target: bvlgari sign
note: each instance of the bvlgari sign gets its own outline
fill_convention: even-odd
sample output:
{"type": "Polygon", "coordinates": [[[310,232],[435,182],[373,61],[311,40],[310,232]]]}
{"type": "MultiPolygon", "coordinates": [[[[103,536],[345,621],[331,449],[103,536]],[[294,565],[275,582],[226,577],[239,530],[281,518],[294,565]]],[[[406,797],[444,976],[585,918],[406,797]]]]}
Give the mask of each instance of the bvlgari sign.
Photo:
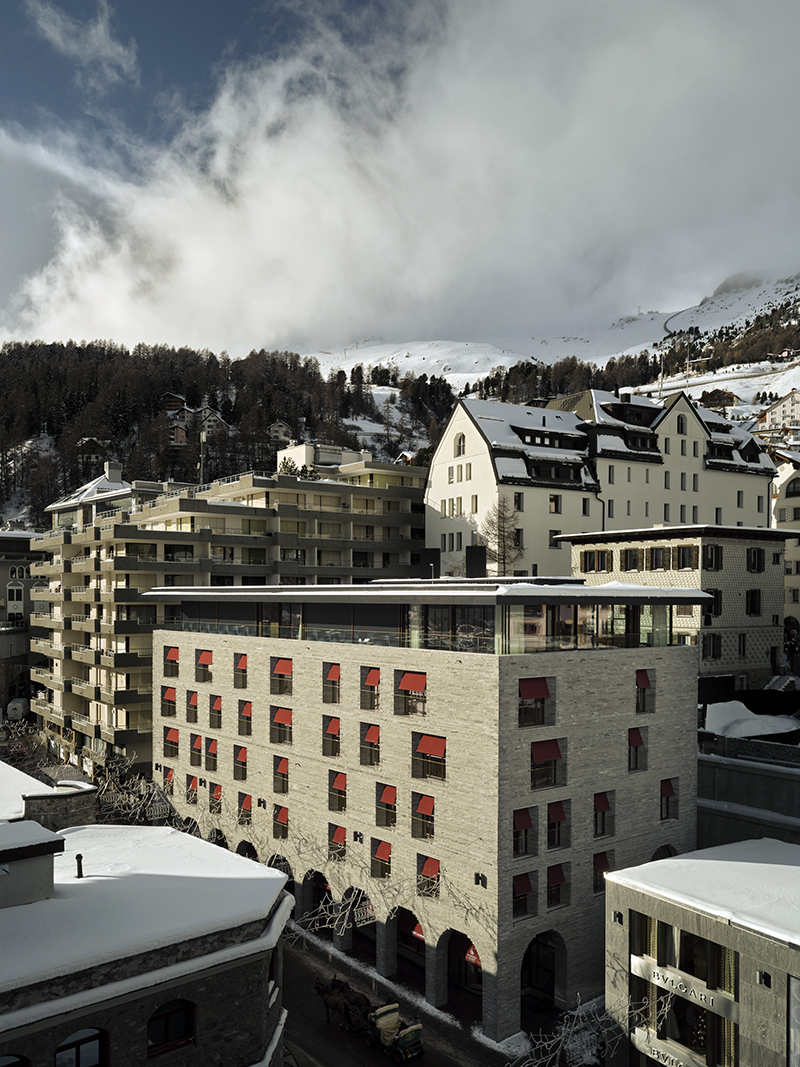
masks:
{"type": "Polygon", "coordinates": [[[631,969],[632,973],[685,999],[693,1001],[698,1005],[726,1019],[738,1023],[738,1004],[730,995],[708,988],[705,982],[699,981],[672,969],[654,965],[652,961],[641,957],[631,956],[631,969]]]}

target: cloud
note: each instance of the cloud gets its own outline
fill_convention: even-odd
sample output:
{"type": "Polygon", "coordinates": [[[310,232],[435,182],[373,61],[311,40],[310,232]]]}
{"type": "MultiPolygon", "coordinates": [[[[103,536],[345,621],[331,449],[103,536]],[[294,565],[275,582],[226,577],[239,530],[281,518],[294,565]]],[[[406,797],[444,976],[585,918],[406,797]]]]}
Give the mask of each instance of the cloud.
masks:
{"type": "MultiPolygon", "coordinates": [[[[616,316],[642,305],[675,309],[695,302],[736,269],[799,266],[800,194],[795,181],[800,155],[791,113],[800,83],[787,25],[797,21],[795,0],[775,0],[765,11],[739,0],[680,1],[660,6],[625,0],[609,3],[454,0],[410,0],[390,5],[303,6],[305,33],[277,60],[228,65],[207,111],[182,115],[177,134],[166,148],[127,139],[124,150],[139,161],[133,176],[107,155],[80,179],[93,195],[88,203],[68,195],[55,205],[58,242],[49,263],[26,279],[3,318],[4,335],[162,341],[245,353],[252,347],[324,347],[369,336],[395,340],[531,336],[555,320],[568,325],[591,315],[616,316]],[[361,11],[356,23],[345,16],[348,7],[361,11]]],[[[79,174],[80,144],[46,145],[70,174],[79,174]]]]}
{"type": "Polygon", "coordinates": [[[25,8],[41,34],[57,52],[76,64],[79,69],[76,75],[78,85],[93,94],[100,95],[122,82],[138,83],[139,78],[136,43],[131,41],[127,46],[114,39],[111,29],[111,12],[107,0],[97,0],[98,11],[95,21],[83,23],[65,13],[48,0],[25,0],[25,8]]]}

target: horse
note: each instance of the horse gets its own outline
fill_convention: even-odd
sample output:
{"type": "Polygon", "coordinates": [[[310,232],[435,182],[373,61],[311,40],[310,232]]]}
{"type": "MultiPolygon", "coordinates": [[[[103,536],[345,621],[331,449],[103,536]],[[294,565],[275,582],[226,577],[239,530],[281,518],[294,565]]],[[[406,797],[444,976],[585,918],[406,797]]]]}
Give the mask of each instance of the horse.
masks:
{"type": "Polygon", "coordinates": [[[338,993],[347,999],[349,1005],[365,1016],[372,1012],[373,1008],[372,1004],[368,997],[362,993],[352,988],[347,981],[339,979],[334,973],[330,986],[331,990],[338,993]]]}
{"type": "Polygon", "coordinates": [[[354,1022],[350,1013],[350,1006],[348,1000],[342,995],[325,985],[318,976],[315,980],[315,992],[321,996],[326,1012],[326,1020],[329,1024],[331,1020],[330,1011],[335,1011],[342,1019],[344,1024],[350,1029],[354,1029],[354,1022]]]}

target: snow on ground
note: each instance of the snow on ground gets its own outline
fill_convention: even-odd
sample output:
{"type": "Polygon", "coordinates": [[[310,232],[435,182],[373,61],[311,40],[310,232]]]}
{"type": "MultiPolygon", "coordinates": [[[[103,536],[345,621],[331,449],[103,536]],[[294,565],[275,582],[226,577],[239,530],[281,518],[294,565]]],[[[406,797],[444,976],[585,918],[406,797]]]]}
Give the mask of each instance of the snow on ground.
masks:
{"type": "Polygon", "coordinates": [[[706,730],[719,736],[738,737],[753,737],[784,733],[800,729],[800,719],[790,716],[758,715],[749,710],[742,702],[734,700],[708,705],[706,721],[706,730]]]}
{"type": "Polygon", "coordinates": [[[644,891],[751,929],[773,939],[797,945],[800,928],[800,894],[796,891],[800,880],[800,846],[767,838],[719,846],[645,864],[641,866],[607,873],[607,880],[635,889],[644,891]]]}
{"type": "Polygon", "coordinates": [[[142,952],[264,918],[283,889],[286,875],[169,827],[88,826],[61,830],[66,850],[54,857],[55,895],[50,899],[0,910],[0,991],[142,952]],[[77,879],[75,855],[82,853],[84,878],[77,879]]]}
{"type": "MultiPolygon", "coordinates": [[[[637,354],[667,340],[670,332],[696,326],[704,332],[730,325],[744,327],[744,321],[779,305],[799,292],[797,281],[765,277],[759,285],[720,294],[691,308],[675,311],[649,311],[621,317],[614,322],[581,323],[578,310],[571,324],[531,324],[530,336],[418,340],[390,343],[374,338],[329,350],[303,353],[318,359],[323,375],[340,368],[348,371],[361,362],[367,368],[380,364],[396,368],[400,376],[409,370],[417,376],[422,374],[444,376],[457,389],[487,375],[496,366],[511,367],[522,360],[533,359],[549,364],[570,356],[602,366],[611,358],[626,354],[637,354]]],[[[768,377],[764,384],[751,383],[747,396],[766,387],[771,391],[781,392],[768,377]]],[[[705,387],[719,385],[726,373],[706,376],[705,387]]],[[[680,387],[686,376],[673,380],[672,389],[680,387]]],[[[692,386],[701,385],[701,378],[691,378],[692,386]]]]}
{"type": "Polygon", "coordinates": [[[4,761],[0,761],[0,821],[22,819],[24,814],[24,795],[31,795],[39,796],[57,793],[56,787],[43,784],[36,779],[4,761]]]}

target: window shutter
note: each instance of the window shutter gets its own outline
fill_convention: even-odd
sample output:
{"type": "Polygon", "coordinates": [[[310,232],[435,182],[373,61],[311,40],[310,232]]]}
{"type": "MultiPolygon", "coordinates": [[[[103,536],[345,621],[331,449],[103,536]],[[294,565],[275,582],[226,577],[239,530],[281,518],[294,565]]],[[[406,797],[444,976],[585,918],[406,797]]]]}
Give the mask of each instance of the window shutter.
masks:
{"type": "Polygon", "coordinates": [[[580,566],[581,572],[586,572],[586,552],[582,551],[580,554],[580,566]]]}
{"type": "Polygon", "coordinates": [[[722,569],[723,563],[723,547],[721,544],[717,549],[717,553],[718,569],[722,569]]]}
{"type": "Polygon", "coordinates": [[[651,570],[653,569],[652,561],[653,549],[648,547],[646,550],[646,569],[651,570]]]}
{"type": "Polygon", "coordinates": [[[623,548],[620,552],[620,571],[627,571],[627,557],[626,552],[623,548]]]}
{"type": "Polygon", "coordinates": [[[606,563],[606,572],[612,572],[614,568],[614,550],[609,548],[607,552],[606,563]]]}
{"type": "Polygon", "coordinates": [[[677,546],[673,546],[671,551],[672,569],[679,569],[679,550],[677,546]]]}
{"type": "Polygon", "coordinates": [[[641,572],[644,568],[645,556],[645,548],[637,549],[637,561],[638,565],[637,569],[641,572]]]}
{"type": "Polygon", "coordinates": [[[692,548],[692,558],[691,565],[692,569],[698,569],[699,557],[699,547],[695,544],[692,548]]]}

